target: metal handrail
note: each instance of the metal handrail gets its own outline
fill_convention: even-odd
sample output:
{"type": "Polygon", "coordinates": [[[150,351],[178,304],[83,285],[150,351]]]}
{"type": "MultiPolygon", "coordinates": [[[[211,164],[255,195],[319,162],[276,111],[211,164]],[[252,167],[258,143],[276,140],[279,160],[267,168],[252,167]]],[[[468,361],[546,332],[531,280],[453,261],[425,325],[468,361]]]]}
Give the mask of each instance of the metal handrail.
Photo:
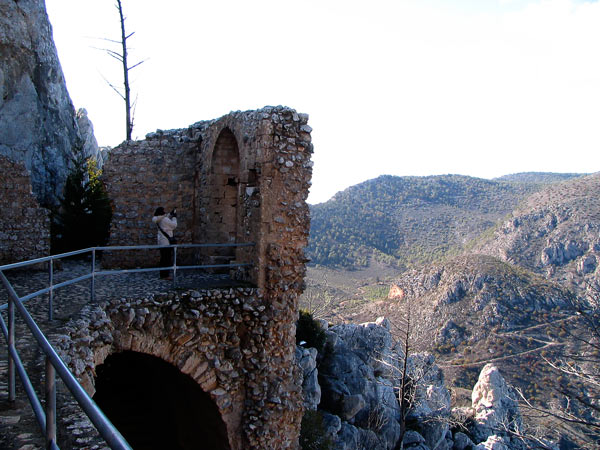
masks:
{"type": "Polygon", "coordinates": [[[59,449],[56,443],[56,395],[55,372],[59,375],[73,396],[111,449],[131,449],[128,443],[82,387],[62,360],[24,306],[24,302],[44,294],[49,293],[49,320],[52,320],[52,312],[53,290],[90,279],[90,297],[93,302],[95,295],[95,277],[99,275],[109,275],[166,270],[173,270],[173,285],[175,286],[177,269],[191,269],[237,267],[243,267],[252,265],[245,263],[177,266],[177,248],[226,247],[235,247],[254,246],[254,243],[227,244],[192,244],[95,247],[0,266],[0,278],[9,293],[9,303],[0,306],[0,311],[8,308],[8,326],[0,313],[0,328],[8,344],[8,375],[9,401],[15,401],[15,372],[19,374],[39,426],[46,438],[47,448],[59,449]],[[15,346],[15,307],[27,325],[46,357],[45,410],[36,394],[15,346]],[[96,251],[135,250],[173,248],[174,255],[173,266],[150,268],[106,270],[96,271],[96,251]],[[24,267],[45,262],[49,262],[49,286],[20,298],[3,272],[7,270],[24,267]],[[53,280],[53,260],[84,254],[89,252],[92,254],[91,273],[55,284],[53,280]]]}

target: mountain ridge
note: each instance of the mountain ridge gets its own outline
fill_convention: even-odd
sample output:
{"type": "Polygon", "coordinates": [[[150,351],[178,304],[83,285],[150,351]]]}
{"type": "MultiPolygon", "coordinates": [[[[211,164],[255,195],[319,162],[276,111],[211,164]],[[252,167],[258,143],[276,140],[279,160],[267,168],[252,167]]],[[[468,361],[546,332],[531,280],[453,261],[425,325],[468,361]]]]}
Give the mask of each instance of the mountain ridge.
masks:
{"type": "MultiPolygon", "coordinates": [[[[367,266],[372,258],[380,259],[390,264],[405,269],[413,265],[432,261],[447,254],[460,253],[468,241],[494,226],[498,220],[512,212],[526,197],[547,185],[576,175],[554,175],[541,173],[538,181],[532,173],[526,173],[523,177],[527,182],[490,180],[460,175],[439,175],[423,177],[401,177],[385,175],[364,182],[337,193],[329,201],[311,206],[311,231],[307,255],[313,263],[327,266],[360,268],[367,266]]],[[[516,180],[522,176],[515,174],[507,176],[516,180]]]]}

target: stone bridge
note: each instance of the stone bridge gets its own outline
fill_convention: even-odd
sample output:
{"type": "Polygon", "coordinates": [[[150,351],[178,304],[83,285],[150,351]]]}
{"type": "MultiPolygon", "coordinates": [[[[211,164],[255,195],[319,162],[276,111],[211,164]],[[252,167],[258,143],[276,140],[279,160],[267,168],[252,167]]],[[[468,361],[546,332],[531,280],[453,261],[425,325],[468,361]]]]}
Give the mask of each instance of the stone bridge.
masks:
{"type": "MultiPolygon", "coordinates": [[[[143,141],[127,142],[112,150],[103,175],[114,210],[110,245],[155,244],[156,232],[150,221],[155,207],[178,208],[179,243],[252,242],[256,245],[222,252],[182,252],[177,262],[250,262],[251,269],[226,274],[230,283],[211,285],[190,275],[176,290],[143,288],[128,296],[126,281],[104,279],[109,291],[99,302],[83,306],[64,327],[53,327],[52,339],[77,378],[127,438],[136,442],[135,448],[283,449],[297,447],[302,410],[301,390],[294,358],[298,297],[304,289],[305,259],[303,251],[308,239],[309,213],[306,201],[312,171],[309,117],[284,107],[268,107],[258,111],[235,112],[214,121],[200,122],[186,129],[154,132],[143,141]]],[[[114,252],[103,255],[102,267],[144,267],[155,264],[159,256],[145,252],[114,252]]],[[[100,448],[87,439],[80,448],[100,448]]],[[[63,436],[74,449],[77,445],[63,436]]]]}

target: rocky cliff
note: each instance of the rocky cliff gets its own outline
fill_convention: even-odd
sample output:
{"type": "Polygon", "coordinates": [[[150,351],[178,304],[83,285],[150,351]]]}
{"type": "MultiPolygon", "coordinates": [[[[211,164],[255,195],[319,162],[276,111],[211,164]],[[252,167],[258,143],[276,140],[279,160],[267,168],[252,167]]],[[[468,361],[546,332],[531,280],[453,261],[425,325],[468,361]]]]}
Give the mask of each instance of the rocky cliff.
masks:
{"type": "Polygon", "coordinates": [[[17,162],[22,162],[30,173],[33,192],[40,203],[47,206],[56,204],[68,172],[69,162],[74,150],[81,146],[75,112],[67,91],[63,74],[52,37],[52,29],[47,16],[44,0],[0,0],[0,153],[17,162]]]}
{"type": "MultiPolygon", "coordinates": [[[[318,353],[315,349],[297,348],[296,358],[304,377],[303,390],[306,411],[301,439],[301,448],[331,448],[337,450],[365,449],[374,450],[390,450],[400,448],[420,450],[489,450],[522,450],[529,447],[526,439],[514,438],[514,431],[522,431],[522,419],[514,390],[507,384],[497,368],[489,363],[484,367],[473,389],[472,399],[467,407],[451,408],[450,394],[445,384],[443,374],[436,364],[432,355],[425,353],[410,354],[407,361],[407,376],[414,387],[411,391],[407,414],[403,414],[398,399],[404,355],[402,342],[395,342],[390,329],[392,325],[386,318],[379,318],[377,322],[339,325],[329,328],[324,324],[327,342],[322,352],[318,353]],[[402,432],[401,417],[405,417],[406,429],[402,432]]],[[[546,448],[554,448],[549,441],[546,448]]]]}
{"type": "MultiPolygon", "coordinates": [[[[393,325],[392,333],[398,336],[398,329],[409,317],[411,321],[411,344],[414,350],[432,352],[443,369],[448,385],[452,390],[455,404],[462,405],[467,402],[466,392],[472,388],[481,369],[490,361],[500,369],[509,383],[520,388],[533,402],[549,404],[558,400],[554,388],[557,375],[544,360],[554,358],[566,344],[573,345],[575,331],[582,327],[581,318],[573,308],[575,295],[561,284],[521,267],[488,255],[470,255],[452,258],[440,263],[405,272],[395,279],[396,291],[404,294],[384,301],[367,303],[354,320],[370,320],[383,313],[393,325]]],[[[565,378],[565,384],[574,384],[574,380],[565,378]]],[[[577,346],[571,352],[582,353],[577,346]]]]}
{"type": "Polygon", "coordinates": [[[600,215],[600,173],[552,185],[530,196],[497,228],[492,236],[476,245],[474,251],[496,256],[506,261],[526,268],[584,293],[590,286],[595,292],[600,286],[598,265],[600,257],[599,219],[600,215]]]}

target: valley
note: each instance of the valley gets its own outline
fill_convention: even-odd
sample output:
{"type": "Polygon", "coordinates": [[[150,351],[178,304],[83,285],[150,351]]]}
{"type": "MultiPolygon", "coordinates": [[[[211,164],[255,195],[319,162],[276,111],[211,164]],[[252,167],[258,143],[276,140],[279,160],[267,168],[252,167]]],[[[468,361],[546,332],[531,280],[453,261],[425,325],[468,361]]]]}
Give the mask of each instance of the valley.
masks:
{"type": "MultiPolygon", "coordinates": [[[[576,376],[551,365],[567,355],[585,356],[588,371],[597,376],[600,366],[597,349],[589,348],[588,319],[595,320],[595,308],[599,295],[597,261],[600,244],[598,213],[600,175],[585,176],[542,174],[518,174],[491,182],[474,179],[475,186],[486,186],[493,192],[488,196],[483,188],[474,195],[470,178],[425,177],[416,181],[381,177],[366,183],[377,184],[379,179],[383,186],[356,186],[338,194],[325,204],[314,206],[317,226],[311,232],[311,250],[314,246],[342,249],[344,257],[338,265],[326,261],[308,267],[307,287],[300,306],[333,323],[362,323],[383,316],[398,324],[410,317],[412,322],[411,347],[414,352],[427,351],[433,353],[444,372],[456,407],[465,405],[481,368],[490,361],[497,365],[509,383],[518,388],[533,406],[561,412],[567,405],[575,416],[593,418],[595,413],[576,399],[594,401],[597,392],[576,376]],[[387,238],[396,236],[394,249],[358,237],[377,235],[382,217],[374,214],[374,224],[364,212],[360,221],[342,220],[328,216],[341,209],[340,204],[352,204],[355,211],[386,210],[387,229],[381,233],[387,238]],[[403,185],[402,191],[412,194],[393,201],[389,186],[403,185]],[[364,194],[368,190],[385,192],[387,210],[377,203],[377,196],[364,194]],[[428,181],[448,187],[434,194],[428,181]],[[333,234],[333,226],[322,227],[319,223],[346,224],[333,234]],[[390,286],[397,286],[401,295],[389,299],[390,286]],[[350,244],[339,236],[352,236],[350,244]],[[455,215],[448,211],[450,203],[455,215]]],[[[595,439],[586,434],[586,427],[566,423],[530,409],[530,424],[568,435],[580,442],[595,439]]]]}

